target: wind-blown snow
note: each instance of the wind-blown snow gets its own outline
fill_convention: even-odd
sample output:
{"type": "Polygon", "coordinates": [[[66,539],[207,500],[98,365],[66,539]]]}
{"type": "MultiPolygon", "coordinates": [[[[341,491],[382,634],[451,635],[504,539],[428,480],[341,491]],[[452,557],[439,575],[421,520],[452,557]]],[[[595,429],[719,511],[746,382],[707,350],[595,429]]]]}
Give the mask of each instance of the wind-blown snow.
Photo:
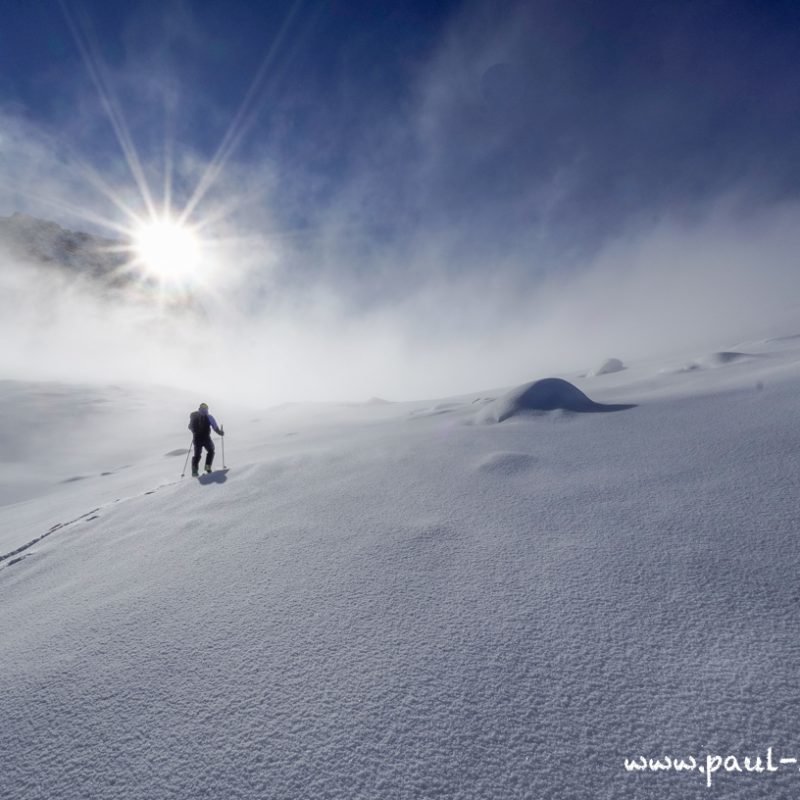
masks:
{"type": "MultiPolygon", "coordinates": [[[[637,404],[632,412],[575,414],[555,425],[552,413],[511,417],[502,425],[473,425],[482,395],[424,403],[290,408],[231,414],[211,404],[225,424],[227,470],[199,480],[181,479],[188,398],[154,390],[136,397],[101,388],[78,430],[108,430],[98,414],[148,397],[164,416],[151,442],[126,426],[62,449],[44,477],[5,495],[0,510],[0,659],[2,694],[0,798],[87,798],[481,798],[769,798],[794,796],[800,779],[796,766],[771,774],[716,774],[711,791],[700,772],[627,773],[623,758],[673,756],[799,754],[800,574],[797,437],[800,426],[800,350],[785,342],[747,347],[765,357],[738,362],[736,368],[661,375],[658,364],[633,365],[592,390],[592,402],[637,404]]],[[[43,387],[3,385],[4,413],[29,418],[12,399],[40,392],[35,418],[55,434],[69,425],[62,412],[87,394],[79,387],[48,399],[43,387]]],[[[15,464],[38,471],[39,450],[14,432],[15,464]]],[[[561,400],[585,397],[576,385],[545,383],[561,400]]],[[[539,394],[528,386],[512,392],[522,408],[539,394]]]]}

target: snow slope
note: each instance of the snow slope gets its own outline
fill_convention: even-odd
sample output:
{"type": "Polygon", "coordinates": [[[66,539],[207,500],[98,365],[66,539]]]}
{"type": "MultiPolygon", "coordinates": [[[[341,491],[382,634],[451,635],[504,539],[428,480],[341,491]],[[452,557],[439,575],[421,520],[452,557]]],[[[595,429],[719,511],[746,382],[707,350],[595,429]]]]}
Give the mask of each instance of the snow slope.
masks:
{"type": "MultiPolygon", "coordinates": [[[[299,406],[229,415],[206,398],[226,424],[227,472],[181,481],[183,430],[187,399],[161,390],[141,390],[163,416],[150,442],[134,425],[81,450],[65,446],[47,477],[5,491],[0,516],[0,625],[2,798],[482,798],[771,798],[796,796],[800,780],[796,764],[770,773],[627,772],[624,758],[711,755],[800,757],[800,577],[797,433],[800,429],[800,340],[784,339],[731,347],[757,356],[685,372],[668,364],[629,364],[625,371],[574,383],[594,401],[637,406],[617,413],[539,413],[479,424],[505,390],[427,403],[299,406]]],[[[24,419],[29,409],[13,397],[42,392],[37,417],[61,431],[63,410],[90,391],[77,386],[50,403],[43,387],[3,384],[4,419],[24,419]]],[[[18,467],[37,473],[40,461],[11,428],[18,467]]],[[[114,413],[132,400],[109,389],[93,389],[114,413]]],[[[105,426],[93,408],[84,426],[105,426]]]]}

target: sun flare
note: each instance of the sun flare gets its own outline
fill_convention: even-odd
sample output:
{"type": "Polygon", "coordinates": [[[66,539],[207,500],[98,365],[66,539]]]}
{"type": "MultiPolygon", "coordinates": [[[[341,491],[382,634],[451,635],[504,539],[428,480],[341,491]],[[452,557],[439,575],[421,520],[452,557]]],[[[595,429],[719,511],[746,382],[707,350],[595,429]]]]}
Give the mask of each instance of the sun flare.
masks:
{"type": "Polygon", "coordinates": [[[200,257],[200,241],[196,233],[189,227],[168,219],[160,219],[145,224],[135,233],[134,242],[135,251],[139,260],[150,273],[163,281],[183,282],[193,277],[199,265],[200,257]]]}

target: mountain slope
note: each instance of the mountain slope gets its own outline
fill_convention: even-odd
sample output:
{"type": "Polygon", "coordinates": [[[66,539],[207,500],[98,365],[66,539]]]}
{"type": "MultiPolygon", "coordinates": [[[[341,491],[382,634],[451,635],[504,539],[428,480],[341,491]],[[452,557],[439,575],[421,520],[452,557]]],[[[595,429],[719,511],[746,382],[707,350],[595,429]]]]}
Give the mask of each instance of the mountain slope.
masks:
{"type": "MultiPolygon", "coordinates": [[[[226,425],[229,471],[197,481],[179,478],[180,458],[162,456],[171,474],[144,459],[128,472],[141,483],[123,499],[86,506],[86,514],[0,565],[0,630],[6,723],[0,729],[4,790],[10,798],[308,797],[327,798],[707,797],[706,777],[698,771],[628,774],[622,759],[644,755],[763,754],[770,745],[788,752],[798,736],[796,667],[800,653],[796,485],[800,475],[793,452],[800,417],[796,350],[763,345],[765,358],[702,372],[658,374],[657,365],[608,376],[610,389],[588,381],[580,387],[598,401],[639,404],[614,415],[547,413],[484,426],[476,396],[431,405],[395,404],[315,409],[299,406],[226,425]]],[[[727,797],[776,797],[797,784],[790,768],[775,775],[716,774],[713,783],[727,797]]],[[[65,495],[53,492],[34,501],[57,515],[65,495]]]]}
{"type": "Polygon", "coordinates": [[[125,268],[130,259],[130,254],[121,251],[121,242],[65,229],[53,222],[39,219],[24,214],[16,213],[10,217],[0,217],[0,248],[14,258],[58,269],[69,275],[93,279],[101,285],[118,288],[130,283],[130,275],[125,268]]]}

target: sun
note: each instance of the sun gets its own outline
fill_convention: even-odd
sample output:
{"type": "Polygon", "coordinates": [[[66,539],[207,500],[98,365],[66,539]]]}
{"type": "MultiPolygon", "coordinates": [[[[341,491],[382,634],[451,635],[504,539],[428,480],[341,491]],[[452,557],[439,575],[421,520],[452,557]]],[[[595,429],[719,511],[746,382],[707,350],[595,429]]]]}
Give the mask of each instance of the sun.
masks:
{"type": "Polygon", "coordinates": [[[137,258],[147,271],[163,282],[185,283],[192,280],[199,266],[201,250],[200,239],[192,228],[165,217],[142,224],[134,234],[134,248],[137,258]]]}

